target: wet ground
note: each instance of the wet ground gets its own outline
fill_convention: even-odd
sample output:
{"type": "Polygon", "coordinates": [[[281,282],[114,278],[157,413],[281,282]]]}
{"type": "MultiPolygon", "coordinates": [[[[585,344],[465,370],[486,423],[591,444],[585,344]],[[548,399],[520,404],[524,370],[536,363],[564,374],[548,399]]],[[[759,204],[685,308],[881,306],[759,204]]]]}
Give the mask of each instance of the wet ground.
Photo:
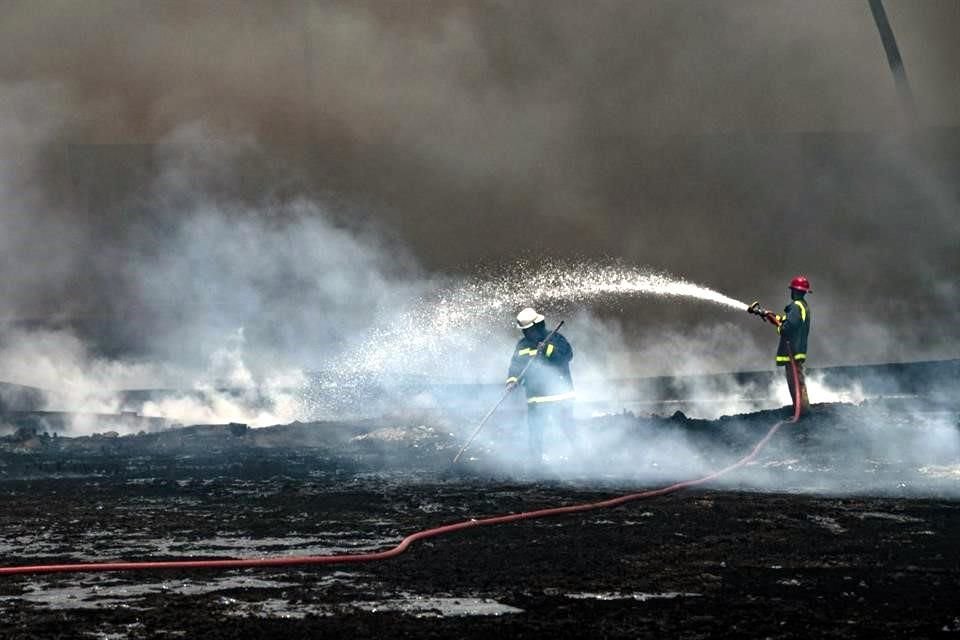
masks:
{"type": "MultiPolygon", "coordinates": [[[[960,457],[952,447],[958,435],[955,411],[886,406],[818,406],[809,421],[785,428],[757,460],[716,484],[612,509],[471,530],[420,542],[396,559],[376,564],[228,571],[68,574],[0,577],[0,638],[465,637],[798,637],[960,637],[960,457]]],[[[524,474],[498,446],[505,436],[494,424],[460,468],[448,466],[462,436],[435,425],[394,423],[314,424],[251,430],[239,426],[203,427],[126,437],[58,438],[0,442],[0,564],[324,554],[383,549],[417,529],[477,517],[604,499],[723,466],[745,453],[781,413],[764,412],[722,420],[639,419],[626,415],[592,419],[579,426],[607,436],[580,457],[601,459],[603,473],[579,460],[554,458],[539,475],[524,474]]]]}

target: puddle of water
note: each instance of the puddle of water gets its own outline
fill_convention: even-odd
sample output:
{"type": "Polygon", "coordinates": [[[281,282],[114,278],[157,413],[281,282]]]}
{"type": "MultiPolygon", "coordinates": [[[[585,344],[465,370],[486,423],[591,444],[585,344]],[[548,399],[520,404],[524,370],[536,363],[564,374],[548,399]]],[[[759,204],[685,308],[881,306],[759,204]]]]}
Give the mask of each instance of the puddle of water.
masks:
{"type": "Polygon", "coordinates": [[[703,594],[684,592],[669,592],[653,593],[637,592],[631,593],[609,592],[581,592],[579,593],[564,593],[565,597],[573,599],[588,599],[608,601],[621,600],[631,600],[643,602],[651,600],[662,599],[669,599],[689,597],[701,597],[703,594]]]}
{"type": "Polygon", "coordinates": [[[235,588],[280,589],[297,585],[293,583],[267,580],[244,576],[226,576],[201,582],[185,581],[147,581],[136,583],[118,583],[114,577],[94,575],[76,584],[60,586],[50,586],[44,583],[29,583],[22,594],[15,596],[1,596],[0,601],[25,601],[52,609],[93,609],[122,607],[137,609],[137,600],[151,594],[195,595],[235,588]]]}
{"type": "Polygon", "coordinates": [[[439,597],[411,595],[379,601],[361,601],[343,605],[292,604],[282,599],[265,599],[254,602],[247,602],[225,597],[220,599],[220,603],[228,607],[227,615],[235,617],[249,617],[301,619],[308,615],[332,616],[351,611],[363,611],[372,613],[385,612],[398,612],[420,618],[460,617],[477,616],[498,616],[508,614],[523,613],[522,609],[510,606],[488,598],[458,597],[439,597]]]}
{"type": "Polygon", "coordinates": [[[0,554],[23,561],[30,559],[67,555],[74,561],[92,562],[114,560],[121,558],[164,557],[234,557],[288,555],[329,555],[382,550],[396,545],[401,538],[395,537],[358,538],[355,532],[323,532],[311,537],[299,536],[252,538],[243,536],[232,537],[223,536],[194,540],[167,537],[161,538],[153,537],[146,531],[125,531],[105,529],[81,534],[81,539],[65,547],[63,541],[50,536],[22,536],[0,544],[0,554]],[[330,544],[330,538],[340,538],[336,544],[330,544]]]}
{"type": "Polygon", "coordinates": [[[97,640],[124,640],[130,637],[130,633],[142,630],[145,626],[141,623],[138,622],[120,626],[127,631],[96,631],[86,632],[84,635],[88,636],[97,640]]]}
{"type": "Polygon", "coordinates": [[[924,522],[923,519],[905,515],[882,512],[862,512],[855,515],[861,519],[879,519],[892,521],[900,523],[915,523],[924,522]]]}
{"type": "Polygon", "coordinates": [[[846,532],[846,529],[841,526],[834,518],[828,516],[812,515],[807,515],[808,519],[818,525],[830,531],[830,532],[838,535],[846,532]]]}
{"type": "MultiPolygon", "coordinates": [[[[74,584],[57,583],[55,587],[39,580],[26,585],[24,593],[18,596],[0,596],[0,611],[4,605],[25,602],[51,609],[89,609],[122,608],[137,610],[144,609],[139,599],[154,594],[197,595],[232,589],[283,589],[297,586],[296,583],[261,579],[249,576],[223,576],[204,581],[179,580],[159,580],[128,583],[106,575],[91,575],[74,584]]],[[[285,618],[301,618],[311,613],[318,615],[335,615],[342,607],[296,604],[277,598],[265,598],[250,602],[223,595],[218,601],[227,608],[227,615],[285,618]]],[[[323,589],[334,584],[353,585],[365,578],[367,574],[337,571],[316,581],[317,587],[323,589]]]]}
{"type": "Polygon", "coordinates": [[[227,608],[227,615],[233,617],[246,617],[296,619],[303,619],[309,614],[320,616],[330,616],[335,614],[331,608],[326,608],[313,605],[298,604],[293,606],[286,600],[269,598],[251,602],[243,601],[228,597],[219,598],[219,603],[227,608]]]}
{"type": "Polygon", "coordinates": [[[508,614],[523,613],[522,609],[510,606],[488,598],[458,597],[440,597],[413,595],[385,600],[377,602],[357,602],[350,606],[354,608],[372,612],[400,612],[418,617],[452,617],[475,616],[497,616],[508,614]]]}
{"type": "Polygon", "coordinates": [[[163,482],[160,478],[154,477],[138,477],[134,478],[130,478],[126,480],[126,484],[131,485],[142,485],[159,484],[163,482]]]}

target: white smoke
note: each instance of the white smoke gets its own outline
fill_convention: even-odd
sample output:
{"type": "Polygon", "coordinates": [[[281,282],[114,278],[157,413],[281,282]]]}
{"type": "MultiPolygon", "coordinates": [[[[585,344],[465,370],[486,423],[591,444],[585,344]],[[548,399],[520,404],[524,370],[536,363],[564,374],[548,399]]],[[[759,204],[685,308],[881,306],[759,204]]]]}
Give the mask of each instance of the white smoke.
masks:
{"type": "MultiPolygon", "coordinates": [[[[760,336],[742,301],[658,271],[610,263],[541,261],[508,265],[488,277],[457,278],[424,273],[402,247],[357,220],[345,226],[321,199],[301,198],[250,205],[216,195],[216,185],[231,182],[230,171],[259,150],[252,136],[216,142],[202,124],[178,127],[157,149],[158,174],[145,200],[169,225],[134,248],[123,272],[127,300],[145,337],[143,353],[105,356],[71,329],[6,327],[0,352],[0,378],[48,390],[48,409],[94,414],[130,411],[183,424],[239,422],[262,426],[318,417],[377,415],[384,410],[359,393],[350,407],[328,406],[329,395],[345,397],[352,387],[414,381],[477,383],[501,382],[516,334],[512,321],[517,309],[533,304],[547,313],[552,324],[561,319],[576,352],[572,371],[581,393],[581,414],[683,410],[688,416],[710,418],[787,405],[786,384],[779,375],[766,385],[710,381],[699,376],[749,368],[768,369],[776,338],[770,331],[760,336]],[[664,331],[628,332],[612,311],[625,301],[635,299],[667,316],[677,305],[704,309],[698,322],[664,331]],[[648,376],[687,378],[683,403],[673,405],[628,394],[610,380],[648,376]],[[132,406],[124,390],[161,388],[174,391],[142,399],[132,406]],[[324,371],[333,387],[319,390],[309,371],[324,371]]],[[[702,473],[716,456],[679,430],[648,435],[643,449],[631,448],[629,434],[598,430],[584,435],[590,456],[581,456],[557,433],[548,440],[548,456],[580,461],[577,471],[594,478],[617,472],[648,480],[702,473]]],[[[0,184],[3,196],[16,206],[4,214],[4,249],[34,267],[41,263],[24,255],[22,246],[47,244],[50,260],[42,273],[21,272],[6,286],[11,299],[27,300],[32,277],[57,282],[64,294],[71,280],[70,237],[47,224],[32,226],[26,212],[40,203],[9,154],[0,154],[8,171],[0,184]]],[[[9,148],[29,150],[57,130],[70,116],[56,109],[31,115],[26,108],[40,91],[56,100],[56,88],[24,87],[14,118],[0,129],[9,148]]],[[[957,449],[948,427],[918,414],[918,424],[932,424],[916,440],[888,442],[880,435],[861,445],[877,455],[922,460],[924,455],[957,449]]],[[[409,404],[421,421],[443,406],[425,390],[391,397],[395,416],[409,404]]],[[[811,374],[810,391],[812,402],[867,400],[861,388],[835,389],[811,374]]],[[[859,332],[881,358],[895,341],[895,333],[865,322],[859,332]]],[[[469,429],[471,412],[483,412],[477,398],[454,398],[469,429]]],[[[78,418],[73,426],[82,433],[100,429],[96,419],[78,418]]],[[[495,419],[490,436],[517,416],[517,405],[511,413],[495,419]]],[[[32,307],[20,305],[16,312],[30,314],[32,307]]],[[[119,263],[117,254],[104,259],[119,263]]]]}

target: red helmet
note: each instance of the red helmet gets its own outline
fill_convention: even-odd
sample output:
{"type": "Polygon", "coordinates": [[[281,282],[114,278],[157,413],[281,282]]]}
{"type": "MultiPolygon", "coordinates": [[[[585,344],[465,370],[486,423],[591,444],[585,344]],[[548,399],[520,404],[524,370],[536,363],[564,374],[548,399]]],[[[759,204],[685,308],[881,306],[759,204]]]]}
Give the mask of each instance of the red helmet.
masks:
{"type": "Polygon", "coordinates": [[[791,289],[807,293],[811,292],[810,284],[808,278],[802,275],[798,275],[791,280],[789,287],[791,289]]]}

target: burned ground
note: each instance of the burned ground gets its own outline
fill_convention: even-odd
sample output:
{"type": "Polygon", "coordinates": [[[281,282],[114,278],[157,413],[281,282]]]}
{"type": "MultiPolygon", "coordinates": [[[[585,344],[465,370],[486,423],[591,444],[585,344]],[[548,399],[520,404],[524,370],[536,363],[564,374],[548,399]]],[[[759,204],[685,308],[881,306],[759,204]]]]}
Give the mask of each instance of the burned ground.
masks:
{"type": "MultiPolygon", "coordinates": [[[[909,443],[928,438],[932,423],[956,430],[956,408],[903,406],[889,402],[858,405],[821,405],[800,425],[786,425],[757,460],[713,485],[609,509],[462,532],[417,543],[397,559],[374,564],[216,572],[207,570],[13,576],[0,579],[0,638],[89,637],[488,637],[496,632],[518,637],[960,637],[960,553],[955,540],[960,524],[960,462],[949,449],[916,460],[909,443]],[[877,448],[880,441],[900,441],[897,450],[877,448]]],[[[494,426],[461,467],[448,464],[463,436],[430,425],[374,422],[296,424],[256,430],[237,425],[196,427],[121,437],[2,439],[0,549],[4,565],[117,560],[246,557],[343,553],[387,548],[414,530],[471,518],[597,500],[680,479],[679,471],[642,469],[599,476],[584,477],[562,460],[534,477],[492,465],[499,433],[494,426]]],[[[654,437],[678,433],[703,454],[702,467],[716,469],[742,456],[783,414],[778,410],[710,421],[618,415],[584,420],[580,428],[617,434],[618,456],[629,459],[654,437]]]]}

